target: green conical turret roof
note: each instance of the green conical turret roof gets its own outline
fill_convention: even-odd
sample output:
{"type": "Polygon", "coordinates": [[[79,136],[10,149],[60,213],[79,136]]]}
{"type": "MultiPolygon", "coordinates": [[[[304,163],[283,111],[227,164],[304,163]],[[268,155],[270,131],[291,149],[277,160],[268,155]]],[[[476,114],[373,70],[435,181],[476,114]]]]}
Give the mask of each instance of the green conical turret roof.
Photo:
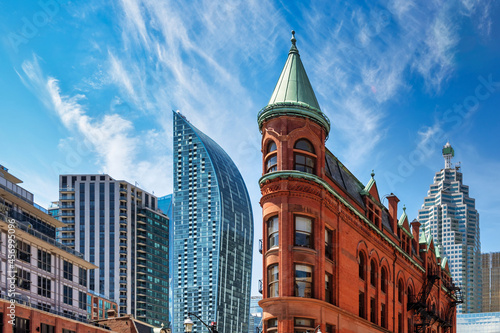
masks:
{"type": "Polygon", "coordinates": [[[323,126],[328,134],[330,128],[330,124],[328,119],[322,112],[304,67],[300,58],[299,52],[296,46],[295,32],[292,30],[292,45],[289,52],[287,60],[268,104],[258,115],[259,128],[265,120],[286,114],[305,117],[309,118],[323,126]]]}

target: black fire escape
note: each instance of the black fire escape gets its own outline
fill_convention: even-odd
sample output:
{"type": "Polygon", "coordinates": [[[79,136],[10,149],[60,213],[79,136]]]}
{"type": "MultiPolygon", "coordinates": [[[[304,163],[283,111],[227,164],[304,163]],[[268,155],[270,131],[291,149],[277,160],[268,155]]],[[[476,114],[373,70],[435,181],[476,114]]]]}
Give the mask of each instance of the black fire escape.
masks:
{"type": "Polygon", "coordinates": [[[460,292],[460,288],[451,283],[443,282],[446,289],[447,289],[453,300],[450,305],[445,314],[443,313],[440,317],[438,310],[433,304],[432,308],[427,301],[433,287],[438,279],[439,281],[441,272],[438,267],[427,270],[427,277],[418,295],[409,295],[408,306],[408,311],[414,310],[414,327],[416,333],[423,333],[427,327],[432,325],[437,321],[446,333],[452,325],[451,320],[453,311],[457,304],[463,302],[463,300],[460,292]]]}

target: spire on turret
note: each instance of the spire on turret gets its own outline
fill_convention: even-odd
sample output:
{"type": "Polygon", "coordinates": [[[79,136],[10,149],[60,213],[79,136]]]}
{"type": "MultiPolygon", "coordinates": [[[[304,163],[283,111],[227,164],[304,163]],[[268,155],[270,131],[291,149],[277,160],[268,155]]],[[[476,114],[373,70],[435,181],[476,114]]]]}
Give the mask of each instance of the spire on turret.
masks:
{"type": "Polygon", "coordinates": [[[296,44],[295,31],[292,31],[291,45],[286,62],[267,106],[259,112],[258,121],[260,127],[264,121],[284,114],[303,117],[311,119],[325,128],[327,135],[330,129],[330,123],[328,119],[321,110],[310,82],[301,60],[296,44]]]}
{"type": "Polygon", "coordinates": [[[442,153],[445,160],[445,169],[450,169],[452,168],[451,164],[451,160],[454,156],[454,150],[450,144],[448,141],[444,147],[443,146],[442,153]]]}

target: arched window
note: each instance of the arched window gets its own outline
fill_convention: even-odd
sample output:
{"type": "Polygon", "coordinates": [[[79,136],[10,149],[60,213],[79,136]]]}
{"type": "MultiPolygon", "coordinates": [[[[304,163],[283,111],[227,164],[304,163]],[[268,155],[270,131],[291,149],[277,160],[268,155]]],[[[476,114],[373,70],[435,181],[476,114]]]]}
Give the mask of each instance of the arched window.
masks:
{"type": "Polygon", "coordinates": [[[308,140],[304,139],[300,139],[295,143],[294,150],[294,169],[296,170],[313,174],[315,173],[315,165],[316,157],[314,148],[312,144],[308,140]]]}
{"type": "Polygon", "coordinates": [[[404,288],[403,281],[401,280],[399,280],[398,285],[398,301],[401,303],[403,303],[404,295],[404,288]]]}
{"type": "Polygon", "coordinates": [[[363,280],[365,280],[366,276],[366,260],[365,256],[363,252],[360,252],[359,255],[359,278],[363,280]]]}
{"type": "Polygon", "coordinates": [[[413,294],[413,290],[411,286],[409,284],[407,290],[408,297],[407,295],[408,299],[408,303],[412,302],[413,300],[414,295],[413,294]]]}
{"type": "Polygon", "coordinates": [[[377,275],[377,271],[376,264],[374,260],[372,260],[370,264],[370,281],[371,285],[375,287],[377,286],[376,279],[377,275]]]}
{"type": "Polygon", "coordinates": [[[381,291],[385,293],[387,293],[387,276],[387,271],[384,266],[381,270],[381,291]]]}
{"type": "Polygon", "coordinates": [[[277,147],[275,142],[271,141],[268,145],[266,151],[266,173],[277,171],[277,147]]]}

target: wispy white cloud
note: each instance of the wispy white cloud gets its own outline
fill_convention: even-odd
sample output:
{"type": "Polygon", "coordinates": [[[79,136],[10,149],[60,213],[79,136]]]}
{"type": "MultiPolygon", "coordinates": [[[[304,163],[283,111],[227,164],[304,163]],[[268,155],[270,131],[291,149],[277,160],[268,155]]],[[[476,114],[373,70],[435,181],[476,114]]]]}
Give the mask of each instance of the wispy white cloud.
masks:
{"type": "MultiPolygon", "coordinates": [[[[32,60],[24,61],[22,66],[23,72],[20,76],[27,87],[33,90],[49,109],[54,110],[64,126],[71,132],[86,142],[98,158],[97,163],[100,172],[107,173],[116,178],[122,178],[128,180],[137,180],[143,182],[147,189],[159,184],[162,180],[158,180],[155,175],[163,174],[166,167],[171,163],[162,155],[145,161],[139,161],[138,156],[141,151],[163,146],[156,141],[161,139],[154,131],[148,131],[144,133],[136,133],[132,122],[117,114],[107,114],[94,118],[87,114],[84,104],[86,97],[81,94],[69,96],[62,93],[58,80],[52,77],[44,75],[40,65],[38,56],[34,55],[32,60]]],[[[165,186],[168,187],[168,180],[172,178],[167,176],[162,178],[165,186]]]]}

